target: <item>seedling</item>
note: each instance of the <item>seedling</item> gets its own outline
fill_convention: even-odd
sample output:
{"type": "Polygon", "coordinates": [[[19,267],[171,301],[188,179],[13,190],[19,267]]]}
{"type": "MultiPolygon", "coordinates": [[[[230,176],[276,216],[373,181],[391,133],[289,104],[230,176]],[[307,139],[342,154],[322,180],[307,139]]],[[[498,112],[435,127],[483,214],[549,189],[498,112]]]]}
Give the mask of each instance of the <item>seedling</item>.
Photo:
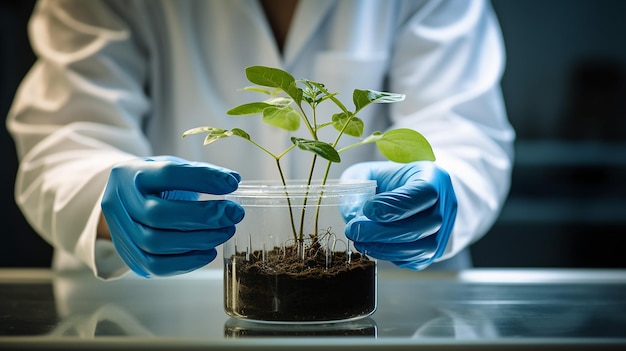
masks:
{"type": "MultiPolygon", "coordinates": [[[[328,91],[324,84],[305,79],[296,79],[289,73],[280,69],[261,66],[252,66],[245,69],[246,78],[256,86],[242,88],[246,91],[257,92],[263,96],[264,100],[244,104],[230,109],[226,114],[234,116],[260,115],[266,124],[291,132],[297,131],[303,126],[308,130],[309,138],[290,136],[291,146],[279,152],[274,152],[257,143],[249,133],[239,128],[227,129],[211,126],[195,127],[184,132],[183,137],[194,134],[205,133],[204,145],[209,145],[221,139],[235,136],[246,140],[271,157],[275,162],[282,184],[286,186],[287,182],[281,164],[281,159],[295,149],[311,152],[312,156],[307,184],[312,185],[314,171],[318,164],[318,156],[326,160],[321,185],[326,184],[332,164],[341,162],[341,154],[353,148],[374,142],[378,149],[388,160],[401,163],[435,159],[432,149],[425,137],[413,129],[403,128],[389,130],[384,132],[378,131],[363,137],[365,122],[357,116],[365,108],[373,103],[395,103],[405,100],[404,94],[355,89],[352,96],[354,108],[350,110],[338,97],[338,93],[328,91]],[[338,112],[322,121],[316,112],[318,106],[323,103],[335,103],[338,112]],[[332,127],[337,131],[334,140],[325,141],[318,138],[320,129],[332,127]],[[339,140],[346,135],[355,138],[355,142],[342,148],[337,148],[339,140]]],[[[305,235],[302,230],[302,224],[297,230],[293,210],[289,205],[293,235],[296,241],[302,243],[305,235]]]]}

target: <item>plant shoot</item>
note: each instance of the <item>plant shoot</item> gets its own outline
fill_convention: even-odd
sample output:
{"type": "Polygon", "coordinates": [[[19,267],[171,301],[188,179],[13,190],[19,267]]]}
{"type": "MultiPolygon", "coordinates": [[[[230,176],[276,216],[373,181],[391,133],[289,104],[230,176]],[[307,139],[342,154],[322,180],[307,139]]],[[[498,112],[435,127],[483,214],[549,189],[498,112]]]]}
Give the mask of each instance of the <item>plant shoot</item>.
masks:
{"type": "MultiPolygon", "coordinates": [[[[183,133],[183,137],[194,134],[205,133],[204,145],[209,145],[221,139],[235,136],[246,140],[268,155],[275,161],[279,177],[283,185],[288,185],[281,164],[281,159],[294,150],[298,149],[313,153],[308,178],[308,185],[312,184],[314,171],[318,164],[318,157],[326,161],[321,184],[326,184],[332,164],[341,162],[341,154],[364,144],[375,143],[378,149],[388,160],[403,163],[435,159],[432,149],[425,137],[413,129],[403,128],[376,132],[363,137],[365,122],[358,116],[362,110],[373,103],[396,103],[404,100],[406,95],[394,93],[355,89],[352,95],[352,109],[338,99],[338,93],[329,91],[324,84],[305,79],[296,79],[289,73],[280,69],[261,66],[252,66],[245,69],[246,78],[256,86],[243,88],[243,90],[259,93],[262,99],[235,107],[227,111],[227,115],[238,116],[259,115],[266,124],[291,132],[304,128],[308,131],[308,138],[290,136],[291,144],[284,150],[272,151],[257,143],[249,133],[239,128],[227,130],[212,126],[205,126],[189,129],[183,133]],[[316,113],[318,105],[323,104],[335,104],[337,112],[322,119],[316,113]],[[334,140],[322,140],[318,139],[319,131],[324,128],[334,128],[337,132],[334,140]],[[337,145],[344,136],[352,137],[355,142],[338,150],[337,145]]],[[[289,209],[291,215],[294,238],[301,246],[304,239],[301,225],[298,230],[290,204],[289,209]]],[[[311,237],[316,237],[317,229],[311,237]]]]}

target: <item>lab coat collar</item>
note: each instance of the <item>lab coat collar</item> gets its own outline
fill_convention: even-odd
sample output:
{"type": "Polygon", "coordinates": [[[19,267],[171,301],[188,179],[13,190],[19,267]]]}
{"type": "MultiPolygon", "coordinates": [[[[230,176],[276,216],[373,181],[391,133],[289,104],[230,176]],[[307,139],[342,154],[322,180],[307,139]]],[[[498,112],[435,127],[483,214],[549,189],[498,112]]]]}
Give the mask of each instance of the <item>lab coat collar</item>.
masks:
{"type": "MultiPolygon", "coordinates": [[[[274,46],[275,62],[280,66],[284,68],[289,68],[297,58],[307,43],[316,32],[330,11],[336,5],[336,0],[299,0],[292,21],[285,43],[283,55],[281,55],[276,44],[274,46]]],[[[248,13],[250,20],[258,26],[260,35],[269,36],[271,42],[275,43],[272,32],[268,22],[265,18],[262,8],[258,0],[250,0],[245,3],[244,10],[248,13]]]]}
{"type": "Polygon", "coordinates": [[[286,40],[284,51],[283,63],[288,67],[295,61],[305,45],[317,31],[319,27],[330,11],[336,4],[336,0],[299,0],[286,40]]]}

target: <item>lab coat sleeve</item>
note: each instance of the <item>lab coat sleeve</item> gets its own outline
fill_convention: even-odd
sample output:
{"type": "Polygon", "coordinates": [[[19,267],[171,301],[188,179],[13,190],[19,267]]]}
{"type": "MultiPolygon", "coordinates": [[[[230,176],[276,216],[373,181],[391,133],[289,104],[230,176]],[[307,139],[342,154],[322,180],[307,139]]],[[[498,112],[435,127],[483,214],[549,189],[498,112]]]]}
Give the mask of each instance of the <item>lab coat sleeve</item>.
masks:
{"type": "Polygon", "coordinates": [[[140,126],[150,107],[142,87],[145,76],[145,61],[140,51],[131,42],[129,31],[118,11],[102,2],[90,1],[50,1],[40,1],[36,6],[29,25],[31,42],[38,59],[18,89],[7,119],[7,127],[15,141],[20,163],[16,179],[15,191],[16,201],[30,224],[44,239],[67,256],[75,257],[91,268],[96,276],[104,279],[122,275],[127,269],[109,242],[96,242],[96,228],[100,214],[100,199],[106,184],[110,168],[117,162],[141,155],[149,155],[151,151],[140,126]]]}
{"type": "Polygon", "coordinates": [[[392,127],[406,127],[413,128],[423,133],[432,144],[437,163],[450,173],[458,202],[458,211],[453,231],[442,260],[450,257],[464,249],[484,235],[496,220],[509,189],[513,154],[512,146],[515,135],[508,121],[500,89],[500,80],[503,74],[505,59],[504,48],[497,20],[488,1],[433,1],[402,23],[396,40],[389,78],[392,91],[403,92],[407,96],[405,102],[391,106],[392,127]]]}

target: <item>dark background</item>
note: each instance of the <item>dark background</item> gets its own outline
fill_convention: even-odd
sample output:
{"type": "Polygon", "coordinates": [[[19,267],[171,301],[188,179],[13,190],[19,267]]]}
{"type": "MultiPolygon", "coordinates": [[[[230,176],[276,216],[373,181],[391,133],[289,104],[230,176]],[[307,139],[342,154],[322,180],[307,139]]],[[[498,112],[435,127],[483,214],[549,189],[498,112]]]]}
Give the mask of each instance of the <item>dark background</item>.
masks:
{"type": "MultiPolygon", "coordinates": [[[[2,163],[0,167],[0,196],[2,216],[2,223],[0,231],[0,267],[5,266],[46,266],[50,264],[51,256],[51,248],[30,227],[15,204],[13,187],[17,165],[17,160],[14,144],[4,126],[4,118],[2,118],[3,125],[0,129],[0,159],[2,163]]],[[[0,116],[6,116],[16,88],[23,76],[33,63],[34,57],[29,45],[26,30],[26,25],[34,2],[30,0],[0,0],[0,116]]]]}
{"type": "MultiPolygon", "coordinates": [[[[516,159],[510,196],[497,223],[484,238],[472,246],[475,265],[481,267],[626,267],[626,245],[623,238],[626,230],[626,1],[616,0],[492,0],[500,20],[507,50],[507,66],[502,85],[510,119],[517,132],[516,159]]],[[[28,225],[14,203],[13,186],[17,165],[14,146],[5,129],[0,128],[2,166],[0,170],[0,195],[3,223],[0,242],[0,267],[49,266],[51,257],[51,248],[28,225]]],[[[34,60],[26,35],[26,23],[34,1],[14,1],[0,0],[0,115],[6,116],[17,85],[34,60]]]]}
{"type": "Polygon", "coordinates": [[[476,266],[545,267],[626,267],[626,95],[626,0],[494,0],[493,4],[499,16],[507,50],[507,67],[502,84],[509,117],[518,134],[515,165],[510,196],[497,223],[489,233],[472,247],[476,266]]]}

